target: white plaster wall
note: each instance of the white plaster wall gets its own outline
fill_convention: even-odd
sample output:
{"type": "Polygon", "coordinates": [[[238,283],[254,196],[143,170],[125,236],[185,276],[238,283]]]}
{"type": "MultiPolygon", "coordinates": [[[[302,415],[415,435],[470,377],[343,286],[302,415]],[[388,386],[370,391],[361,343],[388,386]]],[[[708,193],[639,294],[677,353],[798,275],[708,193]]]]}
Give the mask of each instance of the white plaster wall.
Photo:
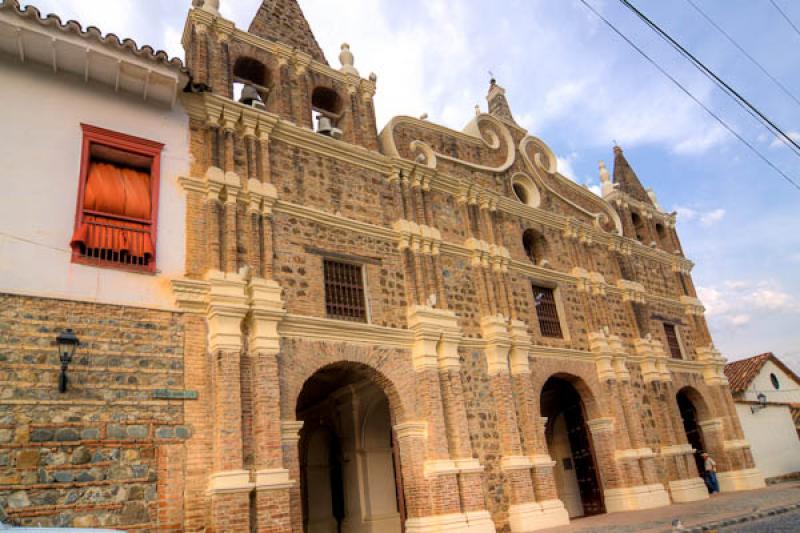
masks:
{"type": "Polygon", "coordinates": [[[174,308],[168,280],[184,273],[185,200],[177,182],[178,177],[188,173],[188,119],[178,104],[170,110],[83,80],[69,74],[56,73],[42,66],[21,63],[8,56],[0,55],[0,77],[4,101],[0,109],[0,183],[0,292],[157,308],[174,308]],[[73,232],[79,180],[82,136],[81,122],[164,143],[161,168],[157,247],[157,274],[139,274],[72,263],[69,242],[73,232]]]}
{"type": "Polygon", "coordinates": [[[784,405],[769,405],[753,414],[750,404],[736,403],[736,409],[742,425],[745,438],[750,444],[756,466],[763,476],[767,478],[800,471],[800,440],[796,432],[789,407],[784,405]]]}
{"type": "Polygon", "coordinates": [[[773,362],[770,360],[765,363],[761,370],[753,380],[750,385],[744,393],[743,399],[756,402],[758,393],[763,392],[767,397],[767,402],[790,403],[800,403],[800,385],[796,381],[773,362]],[[770,378],[771,373],[775,374],[779,380],[780,388],[776,390],[772,384],[770,378]]]}

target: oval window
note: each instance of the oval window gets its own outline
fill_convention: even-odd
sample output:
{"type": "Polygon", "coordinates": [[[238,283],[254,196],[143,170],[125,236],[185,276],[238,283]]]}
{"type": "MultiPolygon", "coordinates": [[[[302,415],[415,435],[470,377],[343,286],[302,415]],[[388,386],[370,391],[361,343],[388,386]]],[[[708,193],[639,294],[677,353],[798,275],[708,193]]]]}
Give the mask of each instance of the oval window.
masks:
{"type": "Polygon", "coordinates": [[[776,390],[780,389],[780,382],[776,374],[772,373],[770,375],[770,380],[773,386],[776,390]]]}

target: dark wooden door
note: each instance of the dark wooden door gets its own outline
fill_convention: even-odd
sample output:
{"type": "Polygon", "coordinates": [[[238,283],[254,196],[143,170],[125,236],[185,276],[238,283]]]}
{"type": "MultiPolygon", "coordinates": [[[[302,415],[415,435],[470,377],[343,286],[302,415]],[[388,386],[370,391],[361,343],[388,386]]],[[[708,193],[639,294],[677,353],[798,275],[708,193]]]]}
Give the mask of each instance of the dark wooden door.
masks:
{"type": "Polygon", "coordinates": [[[602,490],[600,485],[590,437],[585,422],[580,404],[568,406],[564,412],[578,485],[585,516],[600,514],[605,512],[602,490]]]}
{"type": "Polygon", "coordinates": [[[698,425],[697,412],[691,400],[681,391],[677,397],[679,408],[688,442],[697,451],[694,456],[698,471],[698,475],[704,475],[704,467],[703,460],[700,454],[702,451],[706,451],[702,434],[698,425]]]}

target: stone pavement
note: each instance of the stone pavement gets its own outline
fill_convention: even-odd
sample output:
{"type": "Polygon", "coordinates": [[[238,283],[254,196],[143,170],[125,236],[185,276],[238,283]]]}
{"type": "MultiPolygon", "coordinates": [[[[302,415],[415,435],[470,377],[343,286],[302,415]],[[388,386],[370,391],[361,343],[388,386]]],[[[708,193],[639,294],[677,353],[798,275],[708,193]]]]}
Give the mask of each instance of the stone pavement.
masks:
{"type": "Polygon", "coordinates": [[[767,510],[780,508],[800,503],[800,482],[793,481],[769,486],[763,489],[719,494],[705,501],[677,504],[655,509],[622,513],[608,514],[574,520],[569,526],[541,530],[548,533],[576,532],[589,533],[668,532],[672,531],[672,522],[678,518],[687,530],[692,528],[725,520],[752,515],[767,510]]]}

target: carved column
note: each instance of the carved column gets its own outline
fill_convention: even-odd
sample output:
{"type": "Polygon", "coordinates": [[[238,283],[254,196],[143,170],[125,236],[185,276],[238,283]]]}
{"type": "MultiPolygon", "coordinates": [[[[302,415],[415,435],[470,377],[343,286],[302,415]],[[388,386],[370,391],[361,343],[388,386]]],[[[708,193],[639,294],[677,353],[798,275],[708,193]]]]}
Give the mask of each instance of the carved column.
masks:
{"type": "Polygon", "coordinates": [[[292,531],[289,510],[291,503],[291,490],[296,486],[298,477],[290,477],[290,470],[284,466],[280,416],[280,393],[279,372],[277,356],[280,350],[280,338],[278,332],[278,324],[285,314],[280,287],[275,281],[255,278],[250,281],[248,288],[248,300],[251,308],[249,345],[253,364],[252,388],[253,392],[253,426],[254,476],[256,495],[254,519],[254,530],[260,533],[288,533],[292,531]]]}
{"type": "Polygon", "coordinates": [[[555,462],[549,457],[544,434],[544,425],[537,411],[538,402],[534,396],[535,392],[531,386],[531,370],[529,364],[529,353],[532,346],[526,324],[520,321],[511,321],[510,332],[511,346],[509,356],[512,386],[524,455],[528,457],[531,469],[529,473],[532,479],[536,508],[530,506],[526,517],[530,522],[527,531],[554,527],[570,523],[567,511],[557,494],[554,473],[555,462]]]}
{"type": "Polygon", "coordinates": [[[210,477],[208,490],[211,496],[211,518],[216,530],[249,530],[250,523],[249,504],[249,494],[253,487],[249,472],[243,468],[243,447],[240,358],[242,354],[242,323],[248,310],[245,294],[245,283],[237,274],[229,273],[211,272],[208,277],[209,286],[208,305],[208,343],[211,360],[211,373],[214,432],[213,441],[213,472],[210,477]]]}
{"type": "MultiPolygon", "coordinates": [[[[281,421],[281,438],[283,458],[283,468],[289,472],[289,479],[294,480],[300,480],[299,433],[303,426],[303,421],[281,421]]],[[[303,524],[302,499],[301,489],[298,483],[294,483],[288,490],[289,494],[289,505],[288,510],[292,533],[299,533],[304,531],[303,524]]],[[[286,512],[285,508],[280,511],[286,512]]]]}
{"type": "Polygon", "coordinates": [[[485,316],[481,321],[482,335],[486,342],[486,356],[492,394],[494,398],[497,415],[498,430],[500,434],[501,466],[510,489],[509,523],[512,533],[536,530],[537,520],[542,516],[542,508],[536,502],[531,474],[532,460],[523,453],[519,427],[516,413],[514,392],[511,385],[509,353],[513,343],[506,319],[501,316],[485,316]]]}
{"type": "MultiPolygon", "coordinates": [[[[409,327],[414,333],[413,361],[418,384],[417,397],[426,401],[421,407],[422,412],[428,413],[426,431],[426,452],[422,472],[432,503],[429,510],[420,508],[420,513],[414,520],[410,519],[406,529],[410,531],[438,531],[442,528],[479,533],[494,533],[494,525],[486,508],[481,475],[484,468],[472,456],[460,368],[458,345],[461,335],[456,316],[452,312],[420,306],[409,311],[409,327]],[[428,377],[436,376],[435,382],[428,377]]],[[[421,483],[417,472],[413,472],[416,482],[421,483]]],[[[420,460],[409,452],[411,461],[420,460]]]]}

